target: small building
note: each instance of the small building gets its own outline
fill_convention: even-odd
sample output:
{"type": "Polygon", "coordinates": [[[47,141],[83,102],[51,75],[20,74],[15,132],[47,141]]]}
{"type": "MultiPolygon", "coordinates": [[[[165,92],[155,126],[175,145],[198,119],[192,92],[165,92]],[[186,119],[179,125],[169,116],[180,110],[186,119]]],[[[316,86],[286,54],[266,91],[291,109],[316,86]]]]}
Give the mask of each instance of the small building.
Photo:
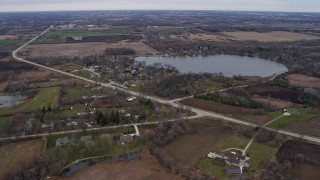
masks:
{"type": "Polygon", "coordinates": [[[40,126],[44,129],[45,128],[54,128],[54,123],[52,122],[49,124],[43,124],[40,126]]]}
{"type": "Polygon", "coordinates": [[[124,135],[123,133],[120,137],[120,140],[122,144],[127,143],[129,143],[133,141],[133,136],[129,135],[124,135]]]}
{"type": "Polygon", "coordinates": [[[83,142],[92,141],[92,136],[81,136],[80,141],[83,142]]]}
{"type": "Polygon", "coordinates": [[[129,97],[128,96],[127,101],[130,102],[136,99],[136,97],[132,96],[133,97],[129,97]]]}
{"type": "Polygon", "coordinates": [[[226,170],[227,175],[231,176],[232,175],[238,175],[242,174],[241,171],[242,170],[238,167],[236,168],[230,168],[226,170]]]}
{"type": "Polygon", "coordinates": [[[56,147],[62,147],[60,146],[65,145],[69,143],[70,142],[68,138],[69,137],[63,137],[65,138],[60,138],[56,140],[56,147]]]}

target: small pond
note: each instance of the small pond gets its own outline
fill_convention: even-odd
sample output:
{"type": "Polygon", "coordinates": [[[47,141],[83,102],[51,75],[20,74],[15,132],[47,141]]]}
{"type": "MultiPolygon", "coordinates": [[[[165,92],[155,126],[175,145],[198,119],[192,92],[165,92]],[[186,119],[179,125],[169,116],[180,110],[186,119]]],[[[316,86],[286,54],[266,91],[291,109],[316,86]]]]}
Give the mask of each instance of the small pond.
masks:
{"type": "Polygon", "coordinates": [[[140,157],[141,151],[135,151],[129,153],[117,156],[110,156],[94,158],[83,160],[77,163],[74,163],[72,164],[68,167],[63,170],[62,171],[60,175],[63,176],[70,176],[80,170],[88,167],[98,163],[105,162],[120,161],[128,162],[133,160],[137,160],[141,159],[141,155],[140,157]]]}
{"type": "Polygon", "coordinates": [[[0,95],[0,108],[13,107],[11,106],[17,105],[21,103],[23,103],[26,98],[25,96],[19,95],[0,95]]]}
{"type": "Polygon", "coordinates": [[[242,56],[230,55],[216,55],[212,56],[208,56],[204,57],[200,56],[192,57],[139,57],[134,60],[141,62],[146,62],[146,65],[161,64],[167,64],[177,68],[181,73],[218,73],[222,73],[226,76],[230,77],[234,75],[253,76],[258,76],[265,77],[270,76],[277,73],[288,71],[287,67],[285,65],[272,61],[264,59],[253,57],[242,56]]]}

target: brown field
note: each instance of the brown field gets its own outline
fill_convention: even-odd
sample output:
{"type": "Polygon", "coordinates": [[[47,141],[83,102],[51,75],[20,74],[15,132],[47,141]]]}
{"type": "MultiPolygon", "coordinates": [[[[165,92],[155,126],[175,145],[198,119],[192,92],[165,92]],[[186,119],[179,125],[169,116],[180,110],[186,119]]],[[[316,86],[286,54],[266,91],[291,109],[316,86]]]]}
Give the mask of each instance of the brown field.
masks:
{"type": "Polygon", "coordinates": [[[56,65],[52,67],[52,68],[67,72],[68,72],[76,70],[82,69],[84,68],[79,65],[71,63],[67,63],[67,64],[56,65]]]}
{"type": "Polygon", "coordinates": [[[156,158],[150,155],[149,151],[145,150],[142,155],[142,158],[143,159],[129,162],[115,162],[111,163],[107,162],[99,163],[84,169],[69,177],[57,178],[53,179],[79,180],[96,179],[94,180],[116,179],[123,180],[130,179],[134,180],[138,179],[145,180],[151,180],[149,179],[158,180],[167,179],[169,180],[184,179],[179,176],[173,174],[169,171],[163,168],[158,162],[156,158]]]}
{"type": "Polygon", "coordinates": [[[320,39],[320,37],[312,35],[303,34],[299,33],[286,32],[282,31],[275,31],[273,32],[262,33],[254,32],[228,32],[224,33],[224,34],[232,37],[240,41],[252,41],[269,42],[273,42],[290,41],[307,40],[311,40],[320,39]]]}
{"type": "Polygon", "coordinates": [[[42,155],[45,144],[45,140],[43,139],[40,139],[36,140],[32,140],[21,142],[14,143],[10,144],[0,147],[0,179],[7,179],[13,174],[20,168],[22,168],[26,166],[33,160],[38,157],[42,155]]]}
{"type": "Polygon", "coordinates": [[[18,38],[16,36],[12,35],[0,35],[0,40],[11,39],[13,39],[18,38]]]}
{"type": "Polygon", "coordinates": [[[288,173],[291,177],[299,179],[308,179],[310,180],[315,179],[319,179],[320,175],[320,167],[311,165],[310,164],[301,162],[301,163],[294,164],[296,165],[291,169],[290,169],[288,173]]]}
{"type": "Polygon", "coordinates": [[[298,74],[291,74],[286,77],[292,85],[302,87],[319,88],[320,88],[320,78],[310,77],[304,75],[298,74]]]}
{"type": "Polygon", "coordinates": [[[312,119],[303,121],[299,121],[292,123],[290,123],[283,128],[286,130],[288,130],[296,133],[308,135],[318,137],[320,137],[320,118],[314,118],[312,119]]]}
{"type": "MultiPolygon", "coordinates": [[[[210,41],[219,41],[221,42],[230,40],[234,40],[235,39],[229,36],[218,34],[184,34],[182,35],[170,35],[169,38],[172,39],[189,40],[193,40],[210,41]]],[[[165,37],[162,37],[162,39],[165,39],[165,37]]]]}
{"type": "Polygon", "coordinates": [[[295,107],[297,105],[291,102],[277,99],[275,99],[262,97],[258,96],[253,96],[255,97],[251,98],[266,105],[268,105],[276,107],[279,109],[287,108],[291,107],[295,107]]]}
{"type": "Polygon", "coordinates": [[[311,143],[289,140],[284,143],[278,151],[276,156],[277,160],[282,161],[287,160],[291,161],[294,166],[293,168],[289,169],[289,174],[295,178],[304,179],[319,179],[320,173],[320,165],[319,167],[320,158],[319,153],[320,155],[320,146],[316,144],[311,144],[311,143]],[[295,161],[295,157],[299,154],[304,156],[304,160],[300,161],[295,161]]]}
{"type": "Polygon", "coordinates": [[[190,98],[182,101],[180,102],[183,104],[194,107],[202,109],[208,111],[229,115],[235,118],[240,119],[244,121],[251,122],[262,125],[269,121],[273,119],[273,117],[265,112],[260,110],[258,110],[242,107],[238,107],[220,103],[212,101],[201,100],[201,99],[190,98]]]}
{"type": "Polygon", "coordinates": [[[63,56],[68,57],[80,56],[99,55],[103,55],[106,48],[131,48],[135,50],[137,55],[145,55],[148,53],[157,54],[158,52],[142,42],[143,41],[135,42],[129,42],[124,41],[120,42],[111,44],[100,42],[77,43],[63,44],[51,44],[31,45],[27,46],[24,50],[24,52],[27,52],[30,58],[51,57],[59,57],[63,56]]]}
{"type": "Polygon", "coordinates": [[[187,165],[191,167],[195,166],[200,159],[202,157],[210,151],[215,146],[221,141],[222,141],[231,134],[232,130],[223,125],[223,122],[213,119],[205,118],[197,119],[188,121],[187,124],[190,128],[187,133],[179,137],[171,143],[164,147],[165,153],[170,157],[174,159],[174,161],[184,166],[187,165]]]}

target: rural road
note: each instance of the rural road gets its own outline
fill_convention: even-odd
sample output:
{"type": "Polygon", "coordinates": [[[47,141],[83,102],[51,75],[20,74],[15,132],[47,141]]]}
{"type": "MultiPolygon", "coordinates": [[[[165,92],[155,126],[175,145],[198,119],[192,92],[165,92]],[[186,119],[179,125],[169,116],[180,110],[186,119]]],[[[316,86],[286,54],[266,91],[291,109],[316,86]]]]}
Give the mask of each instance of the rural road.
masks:
{"type": "MultiPolygon", "coordinates": [[[[82,77],[59,70],[52,68],[36,63],[26,60],[20,57],[16,54],[23,48],[31,43],[39,37],[54,27],[50,25],[50,27],[37,36],[26,43],[14,51],[12,53],[13,58],[18,61],[22,62],[42,68],[50,70],[64,75],[82,80],[91,83],[100,85],[104,87],[125,92],[131,95],[148,99],[163,104],[169,105],[177,108],[181,108],[181,105],[171,100],[166,100],[136,92],[114,86],[112,85],[122,86],[114,82],[108,83],[104,83],[96,81],[82,77]]],[[[205,117],[210,117],[219,119],[235,123],[253,127],[257,127],[258,125],[242,121],[222,115],[188,106],[182,106],[197,114],[194,116],[188,118],[191,119],[205,117]]],[[[320,143],[320,139],[313,137],[285,131],[278,131],[273,129],[267,128],[273,131],[277,131],[279,133],[310,141],[320,143]]],[[[94,128],[86,130],[88,131],[92,131],[111,128],[122,127],[132,126],[132,124],[128,125],[125,125],[110,127],[94,128]]],[[[18,139],[23,137],[27,138],[32,136],[35,137],[42,136],[46,136],[50,134],[39,134],[37,135],[25,136],[15,137],[11,137],[11,139],[14,138],[18,139]]],[[[50,133],[53,134],[64,134],[77,132],[79,131],[62,131],[64,132],[50,133]]],[[[147,123],[135,124],[138,125],[142,125],[155,124],[164,122],[163,120],[158,122],[147,123]]],[[[9,138],[2,138],[0,140],[4,140],[9,138]]],[[[176,121],[181,119],[177,119],[175,120],[170,120],[171,121],[176,121]]],[[[278,75],[274,75],[274,77],[278,75]]]]}

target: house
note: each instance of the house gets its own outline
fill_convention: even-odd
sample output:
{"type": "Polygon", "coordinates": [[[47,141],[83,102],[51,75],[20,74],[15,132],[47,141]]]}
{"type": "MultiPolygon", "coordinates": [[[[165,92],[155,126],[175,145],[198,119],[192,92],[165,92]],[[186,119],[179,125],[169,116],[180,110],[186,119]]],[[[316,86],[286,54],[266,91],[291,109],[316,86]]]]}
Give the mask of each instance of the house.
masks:
{"type": "Polygon", "coordinates": [[[230,168],[226,170],[227,175],[230,175],[228,176],[233,175],[238,175],[242,174],[241,171],[241,169],[237,167],[238,168],[230,168]]]}
{"type": "Polygon", "coordinates": [[[65,138],[60,138],[56,140],[56,147],[62,147],[60,146],[65,145],[69,143],[70,142],[68,138],[69,137],[63,137],[65,138]]]}
{"type": "Polygon", "coordinates": [[[285,109],[283,110],[284,112],[289,114],[290,115],[299,115],[300,113],[297,109],[293,108],[288,108],[290,109],[285,109]]]}
{"type": "Polygon", "coordinates": [[[44,128],[54,128],[54,123],[52,122],[49,124],[42,124],[41,127],[44,128]]]}
{"type": "Polygon", "coordinates": [[[133,141],[133,136],[129,135],[124,135],[123,133],[120,137],[120,140],[122,144],[127,143],[129,143],[133,141]]]}

